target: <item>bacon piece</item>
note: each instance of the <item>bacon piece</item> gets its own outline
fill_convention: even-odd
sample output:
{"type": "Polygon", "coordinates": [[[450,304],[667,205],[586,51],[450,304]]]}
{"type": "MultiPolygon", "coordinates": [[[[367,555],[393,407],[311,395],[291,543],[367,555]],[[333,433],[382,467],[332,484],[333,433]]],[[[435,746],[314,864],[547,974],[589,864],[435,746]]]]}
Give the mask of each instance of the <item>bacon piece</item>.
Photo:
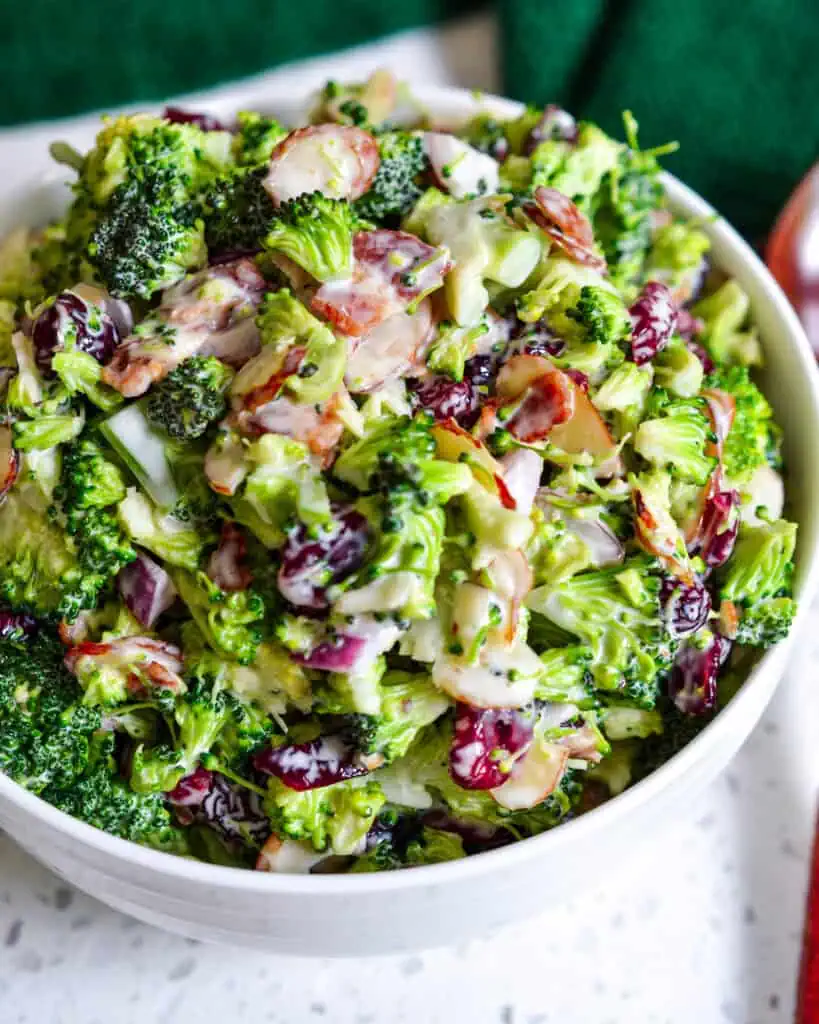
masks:
{"type": "Polygon", "coordinates": [[[7,426],[0,426],[0,502],[1,504],[17,479],[20,467],[20,457],[18,452],[13,446],[11,429],[7,426]]]}
{"type": "Polygon", "coordinates": [[[524,203],[523,210],[538,227],[575,262],[588,266],[603,273],[607,272],[606,260],[595,251],[593,229],[588,219],[569,198],[556,189],[540,185],[534,192],[534,202],[524,203]]]}
{"type": "Polygon", "coordinates": [[[253,388],[241,397],[241,406],[251,411],[255,410],[276,398],[285,380],[298,371],[306,354],[306,346],[294,346],[287,351],[280,366],[264,383],[253,388]]]}
{"type": "Polygon", "coordinates": [[[542,356],[518,355],[508,360],[498,375],[496,388],[501,404],[508,404],[508,399],[519,399],[517,407],[511,418],[506,421],[506,428],[519,440],[525,443],[533,443],[546,438],[554,427],[568,421],[574,413],[575,401],[575,386],[569,377],[542,356]]]}
{"type": "Polygon", "coordinates": [[[234,523],[225,521],[222,526],[219,544],[208,561],[208,576],[224,591],[230,592],[246,590],[252,580],[252,575],[246,564],[247,546],[244,532],[234,523]]]}
{"type": "Polygon", "coordinates": [[[339,391],[326,402],[319,405],[309,405],[293,402],[285,397],[278,397],[252,412],[241,413],[237,417],[241,431],[248,434],[274,433],[284,435],[305,443],[313,454],[320,457],[325,465],[329,464],[344,430],[343,422],[338,418],[337,411],[344,394],[339,391]]]}
{"type": "Polygon", "coordinates": [[[174,645],[148,637],[130,636],[104,643],[84,641],[66,651],[64,662],[67,669],[76,675],[81,675],[85,667],[106,667],[126,673],[129,691],[135,693],[144,691],[146,682],[158,687],[177,691],[183,688],[181,676],[183,662],[180,650],[174,645]]]}
{"type": "Polygon", "coordinates": [[[156,324],[153,335],[133,335],[122,344],[102,372],[103,380],[128,398],[139,396],[186,359],[194,355],[213,355],[233,365],[241,365],[259,349],[259,338],[253,317],[267,286],[252,260],[244,259],[211,267],[191,276],[164,292],[160,305],[149,322],[156,324]]]}
{"type": "Polygon", "coordinates": [[[279,205],[305,193],[319,191],[331,198],[355,200],[367,191],[378,170],[380,159],[377,142],[369,132],[357,127],[326,123],[297,129],[284,138],[272,152],[264,187],[275,204],[279,205]]]}
{"type": "Polygon", "coordinates": [[[453,267],[449,252],[445,247],[433,248],[407,232],[381,229],[371,232],[357,232],[353,244],[354,264],[352,277],[348,280],[327,282],[320,287],[310,303],[313,311],[324,317],[340,332],[355,337],[365,335],[394,314],[420,302],[424,297],[442,285],[444,276],[453,267]]]}

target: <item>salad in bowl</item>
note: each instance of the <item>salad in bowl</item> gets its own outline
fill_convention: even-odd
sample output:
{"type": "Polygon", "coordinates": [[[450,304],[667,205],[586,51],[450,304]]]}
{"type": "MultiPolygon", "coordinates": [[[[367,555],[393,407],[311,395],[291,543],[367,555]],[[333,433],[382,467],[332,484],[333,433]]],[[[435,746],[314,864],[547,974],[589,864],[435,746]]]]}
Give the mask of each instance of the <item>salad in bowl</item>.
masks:
{"type": "Polygon", "coordinates": [[[326,84],[308,124],[290,130],[267,115],[245,111],[230,125],[184,109],[106,119],[89,153],[55,142],[52,155],[74,173],[73,202],[60,223],[14,231],[0,248],[0,351],[4,409],[0,463],[0,771],[69,815],[136,843],[209,862],[267,871],[371,872],[448,861],[536,835],[596,806],[661,765],[708,723],[739,687],[755,652],[785,637],[795,612],[791,583],[797,526],[785,519],[778,426],[754,376],[763,356],[743,289],[710,265],[703,225],[673,216],[665,204],[658,159],[672,147],[641,150],[630,114],[624,143],[552,106],[504,120],[487,112],[458,125],[436,123],[383,71],[361,85],[326,84]]]}

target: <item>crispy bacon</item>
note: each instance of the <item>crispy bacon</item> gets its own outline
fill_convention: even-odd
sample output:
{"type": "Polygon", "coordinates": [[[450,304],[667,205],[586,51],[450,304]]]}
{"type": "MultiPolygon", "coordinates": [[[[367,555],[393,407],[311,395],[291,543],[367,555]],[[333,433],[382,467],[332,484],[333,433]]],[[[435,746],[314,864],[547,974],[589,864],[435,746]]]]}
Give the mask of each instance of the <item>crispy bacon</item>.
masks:
{"type": "Polygon", "coordinates": [[[298,371],[304,359],[306,352],[306,346],[294,346],[288,350],[280,367],[262,384],[253,388],[247,393],[241,397],[241,406],[247,410],[254,411],[272,401],[278,394],[285,380],[298,371]]]}
{"type": "Polygon", "coordinates": [[[595,251],[593,229],[588,219],[569,198],[556,189],[540,185],[534,192],[534,202],[524,203],[523,210],[538,227],[575,262],[588,266],[603,273],[607,272],[606,260],[595,251]]]}
{"type": "Polygon", "coordinates": [[[126,397],[137,397],[192,355],[213,355],[233,365],[240,365],[258,351],[259,339],[253,316],[260,303],[266,286],[263,278],[251,260],[244,258],[230,263],[217,265],[190,276],[163,293],[162,300],[151,321],[156,324],[154,335],[134,335],[120,346],[102,372],[102,379],[126,397]],[[205,287],[211,282],[217,283],[218,287],[205,287]]]}
{"type": "Polygon", "coordinates": [[[568,421],[574,412],[575,400],[575,387],[571,379],[542,356],[518,355],[508,360],[498,375],[496,388],[501,404],[508,404],[508,400],[517,399],[517,407],[511,417],[506,422],[506,428],[519,440],[525,443],[533,443],[546,438],[554,427],[568,421]]]}
{"type": "Polygon", "coordinates": [[[367,191],[378,170],[380,159],[377,142],[369,132],[357,127],[327,123],[297,129],[284,138],[272,152],[264,187],[277,206],[304,193],[320,191],[331,198],[355,200],[367,191]]]}
{"type": "Polygon", "coordinates": [[[137,693],[153,686],[170,689],[176,691],[182,689],[183,683],[180,674],[184,665],[180,650],[174,645],[148,637],[130,636],[103,643],[83,641],[67,650],[64,660],[67,669],[76,675],[81,673],[84,666],[89,660],[96,665],[123,671],[127,674],[129,692],[137,693]]]}
{"type": "Polygon", "coordinates": [[[326,466],[330,462],[344,430],[343,422],[338,418],[337,412],[344,393],[339,391],[326,402],[318,405],[296,403],[281,395],[252,412],[242,412],[236,418],[242,432],[246,434],[277,433],[305,443],[313,454],[320,457],[326,466]]]}
{"type": "Polygon", "coordinates": [[[2,502],[16,481],[20,467],[20,457],[12,442],[12,433],[9,426],[0,426],[0,504],[2,502]]]}
{"type": "Polygon", "coordinates": [[[324,317],[340,332],[355,337],[365,335],[394,314],[420,302],[424,297],[442,285],[444,276],[453,267],[449,252],[445,247],[433,248],[407,232],[381,229],[371,232],[358,232],[353,240],[354,263],[352,276],[348,280],[327,282],[319,288],[311,302],[313,311],[324,317]]]}

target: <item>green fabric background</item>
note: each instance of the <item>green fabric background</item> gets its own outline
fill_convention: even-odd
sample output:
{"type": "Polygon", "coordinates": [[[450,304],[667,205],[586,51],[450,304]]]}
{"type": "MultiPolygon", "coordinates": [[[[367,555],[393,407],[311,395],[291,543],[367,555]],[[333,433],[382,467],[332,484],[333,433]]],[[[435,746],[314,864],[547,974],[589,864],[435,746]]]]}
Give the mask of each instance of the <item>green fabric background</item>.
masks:
{"type": "MultiPolygon", "coordinates": [[[[648,146],[676,137],[683,147],[666,165],[709,199],[753,239],[762,236],[798,178],[819,155],[819,5],[816,0],[498,0],[505,84],[510,95],[540,103],[554,101],[619,133],[622,108],[632,108],[641,123],[641,141],[648,146]]],[[[246,76],[287,61],[347,47],[379,36],[475,10],[483,4],[461,0],[217,0],[24,0],[5,5],[0,43],[0,123],[12,124],[167,96],[246,76]]]]}

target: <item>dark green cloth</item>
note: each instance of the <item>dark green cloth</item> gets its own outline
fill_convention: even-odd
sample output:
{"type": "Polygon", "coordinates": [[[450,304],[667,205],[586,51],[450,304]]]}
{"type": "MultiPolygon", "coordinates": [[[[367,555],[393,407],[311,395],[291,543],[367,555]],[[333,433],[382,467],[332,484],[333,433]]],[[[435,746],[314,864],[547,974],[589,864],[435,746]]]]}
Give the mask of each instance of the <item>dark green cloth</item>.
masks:
{"type": "MultiPolygon", "coordinates": [[[[753,239],[762,236],[798,178],[819,154],[817,0],[497,0],[505,81],[509,94],[538,103],[555,101],[619,134],[621,110],[631,108],[641,124],[641,141],[647,146],[678,138],[683,148],[665,164],[710,200],[753,239]]],[[[11,124],[161,98],[246,76],[288,61],[341,48],[478,8],[473,0],[303,0],[73,0],[25,0],[5,5],[0,45],[3,92],[0,123],[11,124]]]]}
{"type": "Polygon", "coordinates": [[[539,103],[553,101],[615,133],[621,130],[621,110],[631,109],[639,121],[641,143],[648,147],[674,138],[682,144],[678,153],[663,160],[664,165],[709,200],[754,241],[763,236],[799,178],[819,156],[819,58],[819,7],[814,0],[507,0],[501,6],[505,79],[509,95],[539,103]]]}

